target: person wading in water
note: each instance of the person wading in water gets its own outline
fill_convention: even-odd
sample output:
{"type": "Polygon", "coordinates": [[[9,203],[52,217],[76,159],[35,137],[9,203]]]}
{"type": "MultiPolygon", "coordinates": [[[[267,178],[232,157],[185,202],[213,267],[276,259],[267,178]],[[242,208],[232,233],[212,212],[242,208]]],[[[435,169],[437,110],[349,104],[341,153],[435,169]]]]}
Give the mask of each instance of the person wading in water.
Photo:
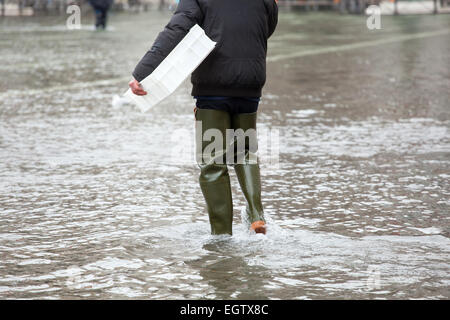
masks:
{"type": "Polygon", "coordinates": [[[97,30],[103,29],[104,30],[106,29],[107,19],[107,15],[110,8],[114,1],[115,0],[88,0],[94,10],[96,18],[95,26],[97,30]]]}
{"type": "MultiPolygon", "coordinates": [[[[247,203],[247,215],[251,224],[250,229],[258,233],[266,233],[266,228],[261,199],[260,171],[256,156],[257,149],[256,140],[256,125],[257,111],[262,91],[266,78],[266,65],[267,39],[274,33],[278,19],[278,8],[275,0],[180,0],[176,10],[170,21],[156,39],[153,45],[137,65],[133,73],[133,78],[129,85],[135,95],[143,95],[147,94],[139,83],[155,69],[184,37],[195,24],[201,26],[209,37],[217,43],[216,47],[192,74],[191,81],[193,85],[192,94],[196,100],[195,117],[202,126],[196,126],[197,136],[203,137],[206,130],[213,129],[221,132],[223,144],[207,157],[204,152],[209,145],[209,141],[197,141],[197,150],[203,155],[198,162],[200,169],[199,183],[205,200],[211,226],[212,234],[232,234],[233,207],[231,189],[227,163],[223,161],[230,149],[226,144],[227,130],[244,131],[249,139],[244,144],[244,149],[234,152],[234,168],[247,203]]],[[[234,143],[234,151],[239,143],[234,143]]]]}

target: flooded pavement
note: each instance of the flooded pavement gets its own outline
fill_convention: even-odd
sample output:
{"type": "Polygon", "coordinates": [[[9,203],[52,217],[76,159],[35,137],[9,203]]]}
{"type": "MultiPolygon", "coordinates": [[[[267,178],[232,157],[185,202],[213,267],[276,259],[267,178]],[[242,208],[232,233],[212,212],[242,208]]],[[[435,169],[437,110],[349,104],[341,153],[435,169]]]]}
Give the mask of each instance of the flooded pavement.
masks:
{"type": "Polygon", "coordinates": [[[235,299],[404,298],[450,299],[450,132],[450,15],[382,17],[382,30],[368,30],[363,16],[281,13],[279,26],[269,45],[268,80],[260,108],[259,129],[279,134],[279,164],[262,157],[263,203],[270,223],[267,236],[249,234],[240,214],[245,202],[239,191],[236,177],[231,169],[235,210],[233,237],[210,237],[209,225],[197,179],[199,174],[193,158],[193,102],[188,81],[164,102],[144,115],[131,105],[111,105],[112,96],[125,93],[132,69],[169,18],[169,14],[112,14],[110,30],[96,33],[88,24],[94,19],[86,16],[82,30],[66,31],[64,17],[4,18],[0,19],[0,277],[0,298],[91,299],[235,299]]]}

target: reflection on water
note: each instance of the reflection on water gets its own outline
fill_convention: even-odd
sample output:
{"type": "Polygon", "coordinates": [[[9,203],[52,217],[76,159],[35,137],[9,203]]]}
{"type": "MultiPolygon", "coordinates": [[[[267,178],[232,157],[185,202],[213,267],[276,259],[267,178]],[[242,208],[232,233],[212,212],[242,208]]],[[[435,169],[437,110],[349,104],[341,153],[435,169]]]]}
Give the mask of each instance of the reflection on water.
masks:
{"type": "Polygon", "coordinates": [[[250,235],[240,213],[245,204],[232,171],[235,210],[234,236],[212,237],[197,180],[198,170],[189,153],[192,149],[193,115],[188,83],[155,109],[143,115],[131,105],[111,106],[112,97],[125,91],[130,71],[167,19],[151,13],[139,15],[116,15],[110,20],[114,30],[93,33],[88,27],[74,33],[63,30],[63,18],[32,18],[25,23],[12,19],[1,20],[0,49],[3,63],[0,67],[0,298],[205,298],[228,299],[373,298],[449,298],[449,279],[450,111],[447,104],[450,99],[450,45],[444,34],[399,41],[404,34],[450,30],[450,16],[383,17],[383,28],[379,33],[365,30],[365,17],[315,14],[303,15],[281,14],[279,30],[270,41],[270,57],[303,53],[268,63],[269,77],[260,111],[259,129],[277,129],[280,135],[280,162],[277,167],[262,158],[264,204],[269,218],[268,236],[250,235]],[[395,37],[392,43],[365,47],[365,41],[395,37]],[[148,41],[132,31],[137,29],[148,30],[148,41]],[[352,50],[339,51],[344,44],[356,44],[352,50]]]}

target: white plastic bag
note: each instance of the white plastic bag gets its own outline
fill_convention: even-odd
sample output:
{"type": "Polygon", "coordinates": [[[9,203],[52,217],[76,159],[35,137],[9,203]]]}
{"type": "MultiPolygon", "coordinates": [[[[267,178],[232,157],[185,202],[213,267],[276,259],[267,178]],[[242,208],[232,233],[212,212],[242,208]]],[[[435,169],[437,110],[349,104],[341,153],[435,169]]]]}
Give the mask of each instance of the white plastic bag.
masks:
{"type": "Polygon", "coordinates": [[[189,75],[196,69],[215,47],[216,43],[209,38],[201,27],[195,24],[183,39],[170,53],[150,75],[140,82],[147,95],[139,96],[132,93],[131,88],[124,94],[139,107],[143,113],[160,102],[174,92],[189,75]]]}

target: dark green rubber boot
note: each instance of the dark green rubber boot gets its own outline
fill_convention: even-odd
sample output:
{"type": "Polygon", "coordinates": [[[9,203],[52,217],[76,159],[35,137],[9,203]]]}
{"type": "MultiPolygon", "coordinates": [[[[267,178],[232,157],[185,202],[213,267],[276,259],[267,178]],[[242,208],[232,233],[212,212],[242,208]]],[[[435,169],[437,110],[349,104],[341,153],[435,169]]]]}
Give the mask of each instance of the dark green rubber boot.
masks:
{"type": "Polygon", "coordinates": [[[211,227],[211,233],[215,235],[224,234],[232,234],[232,227],[233,213],[232,198],[230,182],[226,161],[226,129],[231,129],[231,120],[228,112],[215,110],[201,109],[196,109],[196,126],[197,162],[201,170],[199,180],[201,189],[205,199],[211,227]]]}
{"type": "Polygon", "coordinates": [[[232,116],[232,125],[238,140],[244,138],[245,143],[235,142],[235,162],[234,167],[242,190],[247,202],[247,213],[249,221],[252,225],[251,228],[258,233],[265,233],[265,222],[261,198],[261,187],[260,170],[256,154],[258,149],[256,131],[256,123],[257,113],[243,113],[241,114],[236,114],[232,116]],[[237,130],[243,129],[244,135],[239,137],[237,130]]]}

